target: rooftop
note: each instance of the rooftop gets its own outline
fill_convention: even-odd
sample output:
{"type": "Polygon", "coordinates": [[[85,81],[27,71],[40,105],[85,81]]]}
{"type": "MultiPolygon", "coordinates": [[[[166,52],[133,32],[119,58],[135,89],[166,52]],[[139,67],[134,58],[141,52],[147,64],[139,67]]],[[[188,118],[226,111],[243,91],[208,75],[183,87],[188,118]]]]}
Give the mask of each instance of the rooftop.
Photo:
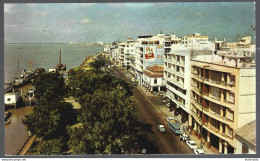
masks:
{"type": "Polygon", "coordinates": [[[236,135],[240,136],[243,139],[247,141],[255,146],[256,146],[256,121],[252,121],[254,122],[249,123],[246,125],[240,128],[235,131],[236,135]]]}
{"type": "Polygon", "coordinates": [[[194,61],[198,61],[210,63],[220,65],[228,66],[238,68],[255,68],[255,55],[253,52],[247,51],[215,51],[215,52],[208,50],[210,51],[202,50],[198,50],[194,51],[195,50],[191,51],[191,59],[194,61]]]}
{"type": "Polygon", "coordinates": [[[146,68],[147,69],[143,71],[143,73],[150,77],[163,77],[163,65],[152,65],[154,66],[150,66],[146,68]]]}

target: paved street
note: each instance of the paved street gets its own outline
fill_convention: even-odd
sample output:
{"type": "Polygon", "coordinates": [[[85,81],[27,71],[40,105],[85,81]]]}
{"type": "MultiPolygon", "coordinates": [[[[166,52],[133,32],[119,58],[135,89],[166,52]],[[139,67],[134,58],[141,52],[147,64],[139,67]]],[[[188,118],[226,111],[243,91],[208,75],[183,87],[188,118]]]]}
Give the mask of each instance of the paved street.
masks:
{"type": "MultiPolygon", "coordinates": [[[[183,142],[180,141],[179,136],[174,134],[168,127],[166,122],[165,115],[154,107],[148,100],[139,90],[136,86],[135,86],[133,90],[134,98],[135,96],[136,102],[135,106],[139,114],[139,121],[147,127],[144,132],[148,137],[150,141],[154,142],[155,146],[159,148],[159,152],[157,153],[166,154],[193,154],[193,151],[189,149],[187,145],[183,142]],[[157,126],[160,124],[164,125],[166,129],[166,133],[160,133],[157,126]],[[149,128],[151,129],[146,129],[149,128]]],[[[114,69],[113,73],[117,76],[122,78],[130,82],[125,76],[124,72],[123,71],[118,69],[119,68],[114,68],[114,69]]]]}

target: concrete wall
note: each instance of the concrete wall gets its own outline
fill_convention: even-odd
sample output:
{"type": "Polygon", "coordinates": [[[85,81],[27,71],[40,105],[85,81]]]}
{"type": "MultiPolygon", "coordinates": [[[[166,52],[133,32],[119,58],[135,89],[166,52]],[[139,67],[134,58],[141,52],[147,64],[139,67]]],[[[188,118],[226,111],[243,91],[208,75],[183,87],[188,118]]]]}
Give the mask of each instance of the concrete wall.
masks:
{"type": "Polygon", "coordinates": [[[256,118],[256,84],[255,69],[251,68],[252,69],[248,69],[244,68],[246,69],[240,69],[239,86],[239,97],[237,101],[238,101],[238,120],[237,128],[239,128],[255,120],[256,118]]]}

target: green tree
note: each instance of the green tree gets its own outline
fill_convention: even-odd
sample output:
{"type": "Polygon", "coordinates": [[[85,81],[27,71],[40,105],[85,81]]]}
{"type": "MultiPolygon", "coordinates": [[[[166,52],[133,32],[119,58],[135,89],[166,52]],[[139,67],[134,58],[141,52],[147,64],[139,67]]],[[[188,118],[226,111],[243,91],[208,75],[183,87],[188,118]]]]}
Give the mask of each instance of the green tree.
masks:
{"type": "Polygon", "coordinates": [[[133,105],[133,98],[128,96],[126,90],[117,88],[112,91],[97,90],[92,94],[87,94],[83,96],[84,101],[80,110],[80,121],[83,125],[80,130],[70,130],[69,134],[70,136],[69,147],[76,153],[98,154],[121,153],[121,149],[126,142],[125,139],[135,140],[136,134],[136,123],[138,115],[133,105]],[[82,145],[79,148],[78,145],[82,145]]]}
{"type": "Polygon", "coordinates": [[[44,140],[40,146],[39,146],[38,150],[38,154],[43,155],[60,155],[67,149],[66,140],[65,142],[64,138],[60,137],[59,138],[50,140],[44,140]]]}
{"type": "Polygon", "coordinates": [[[64,79],[59,73],[55,73],[49,72],[51,73],[42,73],[37,76],[34,80],[32,84],[34,87],[35,85],[35,97],[40,103],[45,102],[57,101],[61,99],[64,93],[64,89],[65,85],[64,83],[64,79]]]}
{"type": "Polygon", "coordinates": [[[96,60],[90,63],[90,66],[97,70],[100,69],[102,68],[100,67],[104,67],[106,63],[105,60],[100,58],[101,59],[96,59],[96,60]]]}
{"type": "Polygon", "coordinates": [[[39,137],[47,138],[48,139],[63,135],[64,137],[66,134],[66,127],[67,125],[71,125],[75,123],[77,118],[76,113],[73,109],[71,104],[63,102],[51,102],[47,104],[40,104],[39,106],[35,107],[32,113],[28,115],[25,115],[25,119],[23,119],[23,123],[27,126],[27,130],[31,132],[32,134],[36,134],[38,138],[39,137]]]}

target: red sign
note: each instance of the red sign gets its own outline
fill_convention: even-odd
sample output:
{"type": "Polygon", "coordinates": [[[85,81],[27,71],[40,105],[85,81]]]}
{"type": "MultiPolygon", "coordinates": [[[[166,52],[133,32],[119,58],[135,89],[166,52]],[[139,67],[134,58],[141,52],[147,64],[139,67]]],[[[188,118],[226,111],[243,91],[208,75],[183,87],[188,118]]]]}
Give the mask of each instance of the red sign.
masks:
{"type": "Polygon", "coordinates": [[[154,53],[147,53],[149,54],[145,54],[145,59],[150,59],[154,58],[154,53]]]}

